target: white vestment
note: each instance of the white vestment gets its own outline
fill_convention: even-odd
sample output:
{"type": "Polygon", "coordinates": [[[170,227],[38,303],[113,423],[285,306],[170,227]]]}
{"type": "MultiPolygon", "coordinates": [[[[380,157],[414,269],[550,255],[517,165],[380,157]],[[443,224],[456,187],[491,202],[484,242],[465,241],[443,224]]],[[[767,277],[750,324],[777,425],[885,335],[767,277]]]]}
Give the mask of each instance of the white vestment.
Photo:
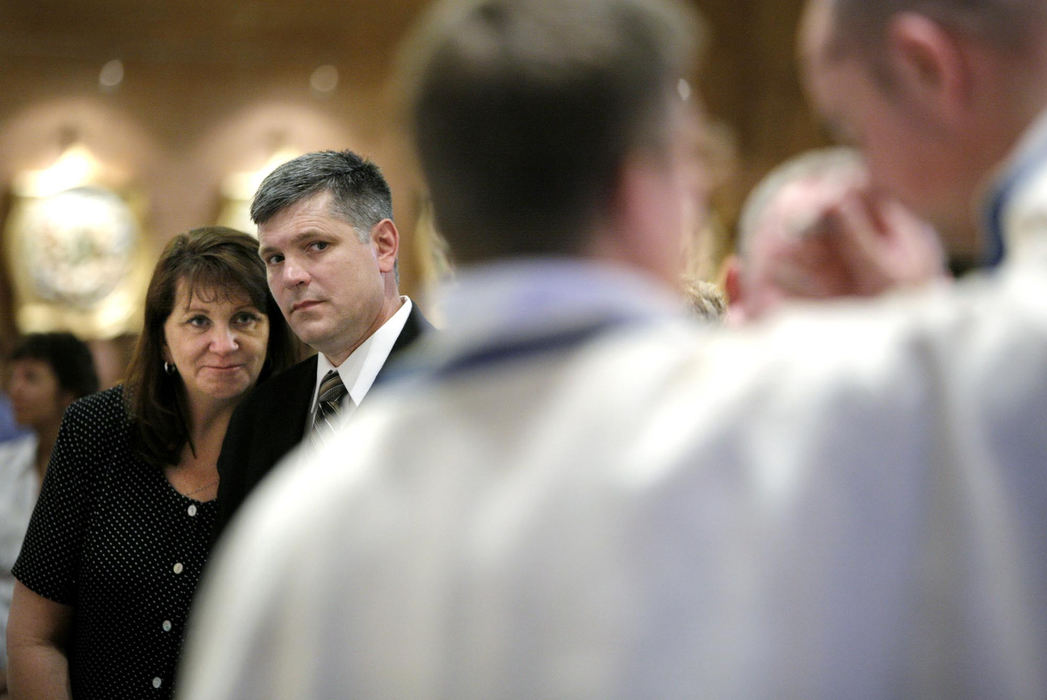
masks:
{"type": "Polygon", "coordinates": [[[1002,218],[1029,228],[1001,270],[947,287],[799,312],[742,332],[711,332],[684,320],[634,276],[591,265],[534,261],[465,271],[446,302],[446,331],[425,340],[415,366],[381,389],[323,449],[299,451],[262,488],[219,551],[198,612],[182,681],[183,698],[687,698],[1046,697],[1047,686],[1047,199],[1028,196],[1022,182],[1008,186],[1002,218]]]}

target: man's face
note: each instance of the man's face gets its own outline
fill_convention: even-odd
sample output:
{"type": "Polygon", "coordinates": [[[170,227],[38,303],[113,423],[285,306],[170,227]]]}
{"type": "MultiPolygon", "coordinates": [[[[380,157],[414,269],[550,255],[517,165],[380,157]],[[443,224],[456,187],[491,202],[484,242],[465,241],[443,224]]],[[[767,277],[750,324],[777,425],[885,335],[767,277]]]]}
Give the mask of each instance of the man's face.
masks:
{"type": "Polygon", "coordinates": [[[373,229],[367,241],[361,242],[353,226],[333,213],[330,206],[331,194],[325,191],[302,200],[278,213],[258,228],[261,256],[266,265],[269,286],[292,330],[302,341],[326,355],[333,363],[338,364],[381,325],[384,298],[385,274],[392,274],[396,253],[378,241],[373,229]]]}
{"type": "Polygon", "coordinates": [[[873,186],[889,193],[943,229],[953,229],[967,223],[973,190],[962,178],[963,164],[958,160],[962,151],[940,127],[940,121],[899,85],[888,87],[874,75],[874,70],[890,71],[892,58],[886,46],[878,69],[857,48],[841,47],[834,43],[831,0],[809,0],[801,27],[800,42],[801,62],[810,101],[835,136],[860,148],[866,157],[873,186]]]}

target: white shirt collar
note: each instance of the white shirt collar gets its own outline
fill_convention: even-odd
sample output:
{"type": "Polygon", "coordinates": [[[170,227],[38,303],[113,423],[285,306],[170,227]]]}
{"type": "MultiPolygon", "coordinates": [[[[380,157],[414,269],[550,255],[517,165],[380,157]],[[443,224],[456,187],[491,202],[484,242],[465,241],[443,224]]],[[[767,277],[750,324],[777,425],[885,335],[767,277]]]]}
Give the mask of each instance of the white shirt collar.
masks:
{"type": "MultiPolygon", "coordinates": [[[[534,328],[570,327],[595,318],[646,316],[653,314],[682,314],[684,310],[681,298],[656,281],[629,268],[579,259],[549,258],[524,258],[507,261],[503,260],[461,268],[452,279],[436,289],[437,306],[443,310],[447,328],[453,328],[453,337],[467,345],[482,341],[494,335],[526,335],[534,328]]],[[[441,342],[450,342],[446,335],[441,342]]]]}
{"type": "MultiPolygon", "coordinates": [[[[402,305],[389,319],[361,344],[336,368],[330,362],[325,355],[319,353],[311,407],[315,404],[316,396],[322,378],[332,369],[337,369],[343,383],[347,387],[352,406],[358,406],[369,391],[404,327],[413,305],[409,297],[401,296],[402,305]]],[[[343,406],[348,409],[350,405],[343,401],[343,406]]]]}
{"type": "Polygon", "coordinates": [[[1043,239],[1044,195],[1047,190],[1047,169],[1043,166],[1047,153],[1047,110],[1044,110],[1022,135],[1008,156],[989,176],[981,202],[984,232],[987,237],[986,245],[987,261],[993,265],[1003,258],[1010,262],[1020,259],[1030,249],[1043,249],[1045,244],[1043,239]]]}

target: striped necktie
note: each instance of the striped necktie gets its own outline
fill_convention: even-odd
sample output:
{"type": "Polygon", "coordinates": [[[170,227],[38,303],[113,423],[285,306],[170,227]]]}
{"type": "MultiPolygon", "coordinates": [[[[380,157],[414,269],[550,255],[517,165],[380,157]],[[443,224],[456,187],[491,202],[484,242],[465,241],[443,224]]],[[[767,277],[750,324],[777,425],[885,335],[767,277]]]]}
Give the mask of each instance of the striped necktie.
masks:
{"type": "Polygon", "coordinates": [[[316,408],[314,413],[313,426],[314,431],[318,430],[322,425],[331,430],[335,414],[340,410],[342,400],[348,392],[336,370],[331,370],[323,378],[318,391],[316,408]]]}

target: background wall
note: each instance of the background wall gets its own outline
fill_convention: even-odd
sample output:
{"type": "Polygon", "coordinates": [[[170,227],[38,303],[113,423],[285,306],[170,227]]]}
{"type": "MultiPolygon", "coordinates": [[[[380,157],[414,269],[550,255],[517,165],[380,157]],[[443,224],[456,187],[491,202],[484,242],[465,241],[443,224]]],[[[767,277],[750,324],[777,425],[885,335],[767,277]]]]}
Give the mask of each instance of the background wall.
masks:
{"type": "MultiPolygon", "coordinates": [[[[416,259],[412,240],[420,206],[418,187],[396,127],[387,85],[397,41],[427,0],[211,0],[205,3],[186,0],[0,0],[0,190],[8,192],[17,173],[48,166],[74,137],[114,171],[112,175],[145,195],[144,227],[154,250],[175,233],[214,221],[220,208],[222,184],[230,174],[257,169],[281,146],[300,151],[348,147],[368,155],[382,166],[393,188],[396,217],[408,249],[401,262],[402,286],[414,294],[423,282],[424,266],[416,259]],[[310,85],[310,77],[323,64],[337,69],[337,86],[325,93],[310,85]],[[103,66],[115,59],[123,64],[123,80],[113,87],[100,84],[103,66]]],[[[701,0],[696,3],[711,25],[712,35],[700,90],[736,158],[717,200],[727,222],[743,193],[777,161],[823,141],[805,106],[795,70],[794,34],[802,0],[701,0]]],[[[0,336],[8,342],[14,333],[10,285],[0,272],[0,336]]]]}

